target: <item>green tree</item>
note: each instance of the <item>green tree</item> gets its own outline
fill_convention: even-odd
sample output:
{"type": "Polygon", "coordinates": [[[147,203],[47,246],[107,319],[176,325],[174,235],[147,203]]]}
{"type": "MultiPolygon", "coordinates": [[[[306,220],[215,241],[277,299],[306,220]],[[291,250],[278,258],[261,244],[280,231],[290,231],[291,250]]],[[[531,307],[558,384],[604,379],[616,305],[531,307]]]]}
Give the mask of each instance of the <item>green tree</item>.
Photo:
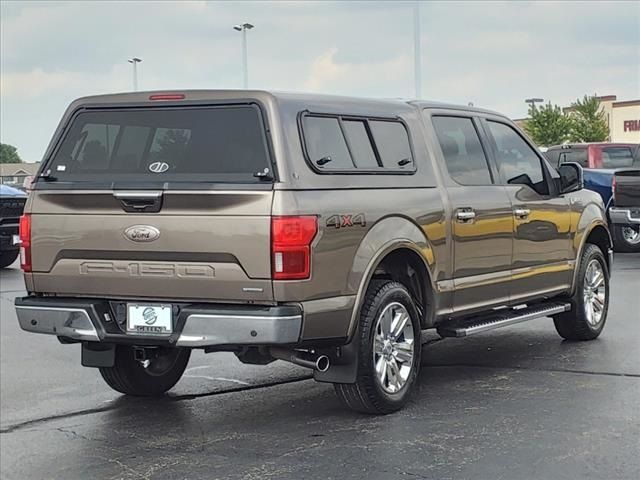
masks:
{"type": "Polygon", "coordinates": [[[571,142],[599,142],[606,141],[609,136],[609,129],[605,113],[600,108],[600,103],[596,95],[590,96],[585,95],[582,100],[578,99],[571,106],[570,117],[572,121],[572,126],[570,138],[571,142]]]}
{"type": "Polygon", "coordinates": [[[0,143],[0,163],[4,164],[7,163],[24,163],[17,152],[17,148],[13,146],[8,144],[0,143]]]}
{"type": "Polygon", "coordinates": [[[549,103],[537,109],[533,104],[529,109],[529,116],[524,125],[525,130],[535,143],[541,146],[550,146],[564,143],[569,139],[572,125],[570,118],[563,113],[559,106],[549,103]]]}

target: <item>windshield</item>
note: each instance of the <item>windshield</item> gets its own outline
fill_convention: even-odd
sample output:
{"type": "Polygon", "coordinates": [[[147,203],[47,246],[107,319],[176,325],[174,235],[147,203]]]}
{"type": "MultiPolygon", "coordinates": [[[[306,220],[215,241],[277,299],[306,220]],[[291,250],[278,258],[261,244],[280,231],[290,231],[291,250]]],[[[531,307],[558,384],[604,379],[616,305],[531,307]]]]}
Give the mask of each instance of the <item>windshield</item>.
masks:
{"type": "Polygon", "coordinates": [[[86,111],[76,115],[63,141],[45,170],[51,180],[72,182],[81,181],[102,182],[195,182],[252,183],[271,176],[265,137],[259,110],[253,106],[225,106],[221,107],[179,108],[158,108],[86,111]]]}

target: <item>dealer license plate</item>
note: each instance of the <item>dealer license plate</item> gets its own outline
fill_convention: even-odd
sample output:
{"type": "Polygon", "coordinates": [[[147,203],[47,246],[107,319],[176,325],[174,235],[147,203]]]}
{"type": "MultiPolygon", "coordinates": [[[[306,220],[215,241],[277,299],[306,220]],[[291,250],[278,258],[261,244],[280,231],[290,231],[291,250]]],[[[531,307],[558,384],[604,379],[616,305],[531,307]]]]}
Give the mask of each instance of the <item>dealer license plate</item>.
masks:
{"type": "Polygon", "coordinates": [[[132,333],[158,335],[167,335],[172,333],[172,306],[168,305],[128,304],[127,327],[127,331],[132,333]]]}

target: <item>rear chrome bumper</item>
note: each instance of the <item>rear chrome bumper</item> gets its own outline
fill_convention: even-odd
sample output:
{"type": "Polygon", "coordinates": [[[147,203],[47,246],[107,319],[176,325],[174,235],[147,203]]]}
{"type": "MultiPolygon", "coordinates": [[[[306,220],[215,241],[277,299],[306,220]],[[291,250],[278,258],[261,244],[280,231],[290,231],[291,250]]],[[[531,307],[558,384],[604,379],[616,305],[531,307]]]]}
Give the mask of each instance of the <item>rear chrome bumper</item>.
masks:
{"type": "Polygon", "coordinates": [[[269,307],[256,307],[208,305],[202,304],[181,306],[180,310],[173,320],[174,331],[171,335],[156,336],[125,332],[115,321],[108,302],[99,300],[89,300],[54,298],[25,297],[14,300],[20,328],[29,332],[54,335],[80,341],[86,341],[142,345],[173,345],[183,347],[199,347],[233,345],[281,345],[294,344],[299,341],[302,325],[302,309],[298,306],[292,305],[269,307]]]}
{"type": "Polygon", "coordinates": [[[609,216],[612,223],[617,224],[623,224],[627,225],[632,224],[640,224],[640,208],[635,208],[611,207],[609,210],[609,216]]]}
{"type": "Polygon", "coordinates": [[[100,341],[97,330],[90,318],[88,311],[82,308],[62,307],[46,307],[36,306],[16,305],[16,310],[19,323],[22,329],[30,332],[48,334],[80,340],[93,341],[100,341]]]}

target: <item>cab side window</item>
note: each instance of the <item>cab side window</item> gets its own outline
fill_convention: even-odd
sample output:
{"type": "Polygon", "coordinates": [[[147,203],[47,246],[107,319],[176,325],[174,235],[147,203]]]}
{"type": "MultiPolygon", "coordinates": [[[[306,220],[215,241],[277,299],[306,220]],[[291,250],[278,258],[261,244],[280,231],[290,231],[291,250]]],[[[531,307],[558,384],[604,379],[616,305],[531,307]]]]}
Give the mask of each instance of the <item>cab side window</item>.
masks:
{"type": "Polygon", "coordinates": [[[433,116],[432,121],[443,155],[447,169],[453,180],[462,185],[492,185],[492,179],[486,157],[477,132],[471,118],[443,116],[433,116]]]}
{"type": "Polygon", "coordinates": [[[548,194],[548,186],[545,180],[541,160],[535,152],[513,128],[505,124],[493,121],[487,122],[491,134],[495,142],[496,152],[496,160],[502,179],[508,184],[522,184],[527,185],[541,195],[548,194]]]}

